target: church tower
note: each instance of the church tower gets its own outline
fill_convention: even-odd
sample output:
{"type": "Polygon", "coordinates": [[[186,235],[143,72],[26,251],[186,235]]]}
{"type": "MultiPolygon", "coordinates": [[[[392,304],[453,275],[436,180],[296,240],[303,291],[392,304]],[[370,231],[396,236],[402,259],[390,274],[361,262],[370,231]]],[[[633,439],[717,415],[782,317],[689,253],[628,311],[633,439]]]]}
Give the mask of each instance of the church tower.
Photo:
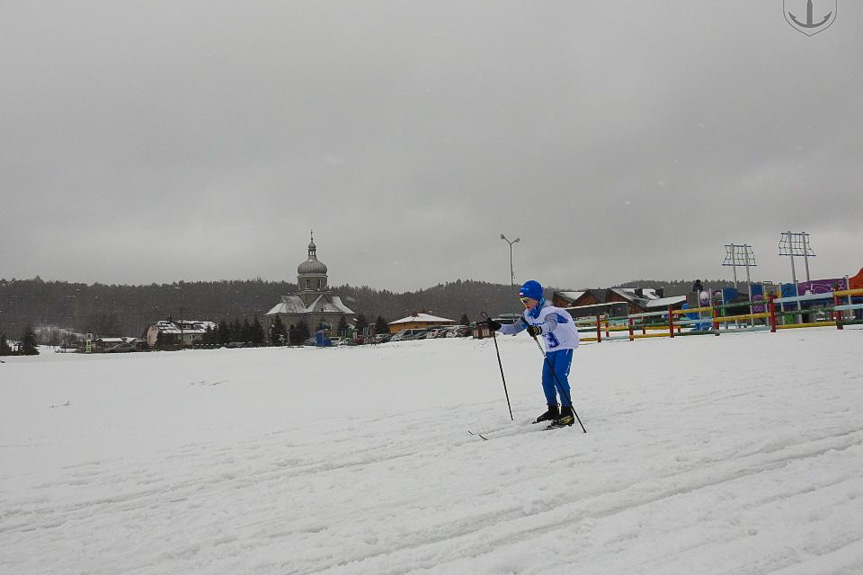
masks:
{"type": "Polygon", "coordinates": [[[308,305],[319,295],[328,291],[328,287],[327,266],[317,258],[315,245],[312,231],[310,234],[311,240],[308,246],[308,259],[300,264],[297,269],[297,277],[298,293],[302,298],[304,302],[308,305]]]}

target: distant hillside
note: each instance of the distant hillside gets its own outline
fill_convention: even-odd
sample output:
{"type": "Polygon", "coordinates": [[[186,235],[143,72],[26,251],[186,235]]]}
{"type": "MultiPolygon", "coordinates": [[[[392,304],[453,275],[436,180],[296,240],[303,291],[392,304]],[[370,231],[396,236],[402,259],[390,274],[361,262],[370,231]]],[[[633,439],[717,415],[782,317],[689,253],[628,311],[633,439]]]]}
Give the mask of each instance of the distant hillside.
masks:
{"type": "MultiPolygon", "coordinates": [[[[258,317],[263,319],[265,313],[280,301],[280,296],[297,292],[296,283],[255,280],[204,282],[180,282],[139,286],[47,282],[38,278],[27,280],[0,280],[0,332],[12,338],[20,336],[27,324],[33,327],[53,326],[105,336],[141,336],[151,322],[168,317],[219,321],[258,317]]],[[[493,316],[507,312],[519,312],[521,307],[511,286],[470,280],[457,280],[414,292],[396,293],[385,290],[345,285],[332,288],[350,308],[373,323],[379,315],[390,322],[421,310],[458,321],[465,315],[472,321],[479,320],[482,310],[493,316]]],[[[636,280],[619,285],[634,287],[661,287],[666,295],[688,294],[692,286],[689,281],[636,280]]],[[[728,285],[722,280],[704,280],[706,285],[728,285]]],[[[548,288],[548,295],[557,288],[548,288]]]]}
{"type": "MultiPolygon", "coordinates": [[[[59,281],[44,281],[38,278],[27,280],[0,280],[0,333],[17,338],[27,324],[34,327],[53,326],[105,336],[141,336],[151,322],[168,317],[217,321],[261,317],[279,301],[281,296],[297,292],[296,283],[255,280],[204,282],[181,282],[140,286],[71,283],[59,281]]],[[[458,321],[464,313],[472,320],[479,319],[481,310],[493,315],[508,311],[518,311],[519,304],[510,286],[483,282],[459,280],[414,292],[400,293],[346,285],[333,288],[356,313],[365,315],[371,323],[380,315],[389,322],[414,312],[425,311],[458,321]]]]}
{"type": "Polygon", "coordinates": [[[25,325],[70,328],[79,333],[88,332],[105,336],[141,336],[151,322],[171,316],[178,319],[182,316],[193,319],[228,319],[261,316],[278,302],[281,294],[296,291],[295,284],[257,280],[179,283],[139,286],[46,282],[37,277],[31,280],[0,280],[0,332],[13,337],[22,332],[25,325]]]}
{"type": "Polygon", "coordinates": [[[380,291],[365,287],[357,288],[346,286],[335,288],[347,305],[358,313],[363,313],[371,322],[379,315],[390,321],[402,318],[414,312],[424,311],[458,321],[464,313],[473,321],[478,320],[482,311],[495,315],[506,312],[518,311],[521,305],[510,285],[497,284],[468,280],[457,280],[422,290],[398,294],[384,290],[380,291]]]}

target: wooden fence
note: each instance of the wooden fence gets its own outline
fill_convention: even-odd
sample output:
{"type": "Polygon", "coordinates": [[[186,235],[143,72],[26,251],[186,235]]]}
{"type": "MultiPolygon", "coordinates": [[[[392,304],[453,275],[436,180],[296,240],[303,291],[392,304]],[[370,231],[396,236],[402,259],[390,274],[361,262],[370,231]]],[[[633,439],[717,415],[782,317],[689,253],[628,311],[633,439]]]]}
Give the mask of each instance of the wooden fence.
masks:
{"type": "Polygon", "coordinates": [[[581,341],[632,340],[643,338],[669,337],[710,334],[718,336],[724,331],[740,332],[766,330],[773,332],[782,329],[834,326],[841,330],[846,325],[863,323],[863,289],[837,290],[830,293],[778,298],[771,294],[766,301],[749,301],[678,310],[671,308],[662,311],[632,314],[615,317],[599,315],[576,319],[581,341]]]}

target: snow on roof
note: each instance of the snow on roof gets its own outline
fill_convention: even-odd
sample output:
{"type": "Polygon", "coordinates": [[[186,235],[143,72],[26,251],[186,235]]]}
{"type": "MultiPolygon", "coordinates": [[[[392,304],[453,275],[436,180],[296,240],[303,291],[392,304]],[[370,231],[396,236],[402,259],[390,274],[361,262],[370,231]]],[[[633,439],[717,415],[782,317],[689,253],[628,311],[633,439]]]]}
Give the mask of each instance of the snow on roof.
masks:
{"type": "Polygon", "coordinates": [[[213,330],[217,328],[217,323],[210,321],[186,320],[175,320],[171,321],[165,320],[160,320],[154,324],[162,334],[201,334],[205,333],[208,327],[213,330]]]}
{"type": "Polygon", "coordinates": [[[660,299],[660,297],[657,293],[654,288],[643,288],[642,293],[643,291],[643,296],[648,299],[660,299]]]}
{"type": "Polygon", "coordinates": [[[410,323],[447,323],[456,324],[455,320],[443,318],[425,313],[415,313],[410,316],[391,322],[387,325],[396,325],[410,323]]]}
{"type": "Polygon", "coordinates": [[[332,302],[334,306],[338,307],[343,313],[350,314],[356,313],[344,304],[339,296],[333,296],[332,298],[333,302],[332,302]]]}
{"type": "Polygon", "coordinates": [[[557,294],[571,301],[575,301],[587,292],[583,291],[558,291],[557,294]]]}
{"type": "Polygon", "coordinates": [[[687,298],[684,294],[679,296],[674,296],[652,299],[645,304],[645,309],[664,308],[685,302],[687,298]]]}
{"type": "Polygon", "coordinates": [[[301,298],[298,296],[282,296],[282,301],[271,309],[264,315],[291,314],[301,314],[306,313],[307,309],[301,298]]]}
{"type": "Polygon", "coordinates": [[[135,340],[136,338],[129,336],[125,336],[121,337],[102,337],[95,340],[104,344],[115,344],[124,343],[135,340]]]}
{"type": "Polygon", "coordinates": [[[621,296],[628,301],[634,302],[638,299],[633,288],[610,288],[610,291],[617,294],[621,296]]]}
{"type": "Polygon", "coordinates": [[[295,295],[286,296],[282,296],[282,301],[264,314],[268,316],[280,314],[294,314],[299,315],[311,313],[337,313],[351,315],[355,315],[355,312],[346,306],[342,301],[340,297],[327,294],[322,294],[313,302],[308,306],[305,305],[300,297],[295,295]]]}
{"type": "Polygon", "coordinates": [[[311,312],[330,313],[355,314],[352,310],[343,304],[339,296],[329,296],[329,301],[325,295],[321,295],[317,300],[310,305],[307,311],[311,312]]]}
{"type": "Polygon", "coordinates": [[[654,288],[638,288],[622,287],[620,288],[611,288],[611,290],[630,300],[634,298],[652,300],[661,299],[654,288]],[[640,290],[642,295],[638,295],[638,290],[640,290]]]}
{"type": "Polygon", "coordinates": [[[659,294],[657,293],[655,288],[612,288],[612,290],[623,295],[621,292],[624,292],[634,297],[645,299],[659,299],[659,294]],[[638,290],[641,290],[641,295],[638,295],[638,290]]]}

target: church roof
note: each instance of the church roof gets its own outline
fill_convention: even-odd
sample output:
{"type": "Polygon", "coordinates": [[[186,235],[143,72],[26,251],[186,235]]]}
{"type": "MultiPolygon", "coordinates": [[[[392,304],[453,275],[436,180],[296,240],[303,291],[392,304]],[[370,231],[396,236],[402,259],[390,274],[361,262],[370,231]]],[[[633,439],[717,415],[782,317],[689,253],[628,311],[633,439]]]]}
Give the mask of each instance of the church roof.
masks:
{"type": "Polygon", "coordinates": [[[301,298],[297,296],[282,296],[281,301],[264,315],[289,314],[301,314],[306,313],[306,307],[301,298]]]}
{"type": "Polygon", "coordinates": [[[308,306],[305,305],[300,297],[295,295],[282,296],[282,301],[266,313],[267,316],[281,314],[301,315],[314,313],[333,314],[342,314],[355,315],[355,312],[349,308],[344,304],[339,296],[328,294],[322,294],[308,306]]]}
{"type": "Polygon", "coordinates": [[[344,304],[339,296],[329,295],[325,294],[320,296],[307,308],[309,312],[322,313],[354,314],[354,312],[344,304]]]}

